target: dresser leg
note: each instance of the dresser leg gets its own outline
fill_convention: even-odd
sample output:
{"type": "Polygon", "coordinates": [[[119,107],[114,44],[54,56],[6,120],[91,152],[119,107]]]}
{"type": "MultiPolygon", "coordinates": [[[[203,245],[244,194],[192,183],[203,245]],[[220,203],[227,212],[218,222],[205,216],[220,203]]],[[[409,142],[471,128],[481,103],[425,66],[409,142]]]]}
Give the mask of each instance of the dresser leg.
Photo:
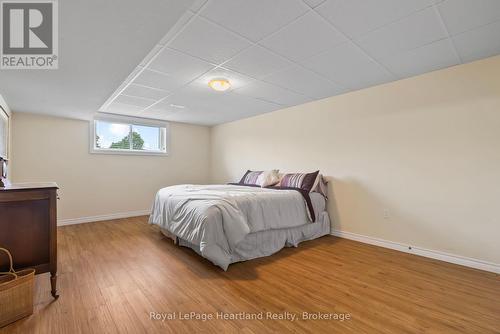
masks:
{"type": "Polygon", "coordinates": [[[57,282],[57,276],[56,272],[51,272],[50,280],[51,284],[51,295],[54,296],[52,297],[56,299],[60,296],[57,293],[57,288],[56,290],[57,282]]]}

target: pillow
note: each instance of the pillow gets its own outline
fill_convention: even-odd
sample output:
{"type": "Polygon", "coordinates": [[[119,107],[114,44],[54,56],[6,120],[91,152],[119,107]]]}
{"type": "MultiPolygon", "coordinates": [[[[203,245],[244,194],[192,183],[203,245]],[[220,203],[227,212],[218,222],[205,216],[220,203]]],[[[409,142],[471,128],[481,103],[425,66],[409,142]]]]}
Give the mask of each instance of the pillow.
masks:
{"type": "Polygon", "coordinates": [[[319,174],[316,180],[315,184],[312,188],[311,192],[315,192],[319,193],[325,197],[327,199],[328,199],[327,192],[327,185],[328,181],[325,180],[322,174],[319,174]]]}
{"type": "Polygon", "coordinates": [[[266,187],[274,185],[279,182],[279,170],[261,171],[252,171],[248,170],[242,178],[239,183],[243,185],[253,185],[262,187],[266,187]]]}
{"type": "Polygon", "coordinates": [[[280,180],[279,175],[279,170],[269,170],[271,171],[266,171],[262,172],[258,178],[257,183],[258,184],[262,187],[267,187],[276,185],[280,180]]]}
{"type": "Polygon", "coordinates": [[[279,185],[280,187],[299,188],[309,192],[314,188],[312,187],[316,184],[316,180],[320,172],[318,171],[311,173],[296,173],[284,174],[281,179],[279,185]]]}
{"type": "Polygon", "coordinates": [[[257,180],[260,175],[263,172],[261,171],[255,171],[247,170],[247,171],[243,176],[239,182],[239,184],[246,185],[255,185],[257,184],[257,180]]]}

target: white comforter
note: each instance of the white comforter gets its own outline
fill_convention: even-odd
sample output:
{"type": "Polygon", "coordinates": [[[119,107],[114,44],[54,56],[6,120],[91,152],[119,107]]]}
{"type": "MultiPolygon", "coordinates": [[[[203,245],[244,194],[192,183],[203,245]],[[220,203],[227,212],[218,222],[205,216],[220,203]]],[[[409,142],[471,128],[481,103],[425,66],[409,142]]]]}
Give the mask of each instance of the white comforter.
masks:
{"type": "Polygon", "coordinates": [[[192,244],[199,245],[203,254],[205,248],[206,257],[210,257],[210,253],[219,252],[230,253],[232,249],[250,233],[273,229],[279,229],[303,225],[309,221],[306,204],[301,194],[293,190],[278,190],[253,187],[229,185],[180,185],[163,188],[156,195],[149,222],[157,225],[192,244]]]}

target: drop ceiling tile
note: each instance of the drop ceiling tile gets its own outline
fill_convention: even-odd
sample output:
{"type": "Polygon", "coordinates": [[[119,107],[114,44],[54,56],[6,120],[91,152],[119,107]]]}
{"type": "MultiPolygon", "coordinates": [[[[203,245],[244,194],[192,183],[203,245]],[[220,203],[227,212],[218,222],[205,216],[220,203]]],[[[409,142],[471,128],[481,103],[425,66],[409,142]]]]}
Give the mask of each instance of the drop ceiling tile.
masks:
{"type": "Polygon", "coordinates": [[[217,0],[210,3],[200,14],[239,34],[255,42],[276,31],[304,13],[308,10],[307,6],[299,0],[275,0],[271,1],[267,0],[217,0]]]}
{"type": "Polygon", "coordinates": [[[178,106],[183,106],[186,111],[197,112],[215,111],[219,108],[225,108],[222,104],[224,97],[229,92],[216,92],[205,85],[201,85],[200,83],[193,82],[167,98],[163,101],[162,101],[165,106],[169,106],[172,104],[178,106]]]}
{"type": "Polygon", "coordinates": [[[158,100],[162,98],[167,96],[169,94],[167,91],[159,89],[153,88],[148,87],[135,84],[129,84],[122,93],[124,95],[139,97],[155,100],[158,100]]]}
{"type": "Polygon", "coordinates": [[[144,110],[144,112],[155,113],[159,114],[160,113],[168,114],[180,112],[184,112],[189,110],[187,107],[179,105],[171,104],[173,103],[164,100],[157,103],[148,108],[148,109],[144,110]]]}
{"type": "Polygon", "coordinates": [[[140,63],[139,66],[144,67],[148,64],[147,63],[161,51],[162,47],[161,45],[155,45],[155,46],[146,56],[140,63]]]}
{"type": "Polygon", "coordinates": [[[464,62],[468,62],[500,54],[500,21],[498,21],[488,25],[457,35],[452,38],[459,54],[464,62]]]}
{"type": "Polygon", "coordinates": [[[118,103],[115,98],[115,101],[114,101],[108,105],[108,106],[104,111],[104,112],[116,114],[135,114],[140,113],[143,108],[141,107],[128,104],[118,103]]]}
{"type": "Polygon", "coordinates": [[[450,39],[444,39],[404,53],[393,56],[383,60],[383,64],[399,77],[408,77],[440,69],[459,64],[460,61],[455,52],[452,43],[450,39]]]}
{"type": "Polygon", "coordinates": [[[256,115],[269,112],[283,108],[283,106],[273,103],[264,101],[243,95],[235,94],[233,91],[225,95],[219,108],[217,108],[212,117],[215,121],[218,117],[221,121],[226,122],[231,121],[256,115]]]}
{"type": "MultiPolygon", "coordinates": [[[[194,81],[188,85],[185,86],[181,89],[171,96],[166,99],[169,100],[173,97],[180,96],[186,97],[186,100],[194,99],[198,98],[203,99],[215,99],[224,94],[228,93],[230,90],[223,92],[216,91],[210,88],[207,83],[208,78],[203,78],[203,80],[198,80],[194,81]]],[[[171,102],[176,104],[176,102],[171,102]]]]}
{"type": "Polygon", "coordinates": [[[302,104],[311,101],[312,99],[306,96],[299,94],[293,92],[271,84],[264,82],[260,81],[256,81],[239,89],[235,90],[235,93],[244,95],[260,99],[278,104],[285,106],[290,106],[302,104]]]}
{"type": "Polygon", "coordinates": [[[173,48],[210,62],[218,64],[230,58],[251,44],[244,39],[233,33],[223,28],[200,17],[198,17],[190,22],[187,26],[173,41],[169,43],[169,47],[173,48]]]}
{"type": "Polygon", "coordinates": [[[338,32],[329,24],[315,13],[311,11],[283,29],[260,42],[260,44],[273,51],[284,56],[289,59],[297,61],[307,58],[330,48],[346,40],[345,37],[338,32]]]}
{"type": "Polygon", "coordinates": [[[177,78],[182,82],[186,83],[201,75],[214,67],[214,66],[207,62],[191,56],[169,48],[166,48],[160,52],[148,68],[154,70],[161,72],[170,76],[177,78]]]}
{"type": "Polygon", "coordinates": [[[235,92],[230,92],[223,97],[225,105],[224,109],[228,111],[229,113],[234,114],[236,113],[238,108],[241,108],[241,113],[257,113],[266,112],[271,109],[273,110],[278,109],[283,107],[279,105],[268,101],[264,101],[250,97],[233,93],[235,92]]]}
{"type": "Polygon", "coordinates": [[[142,112],[138,115],[136,115],[140,117],[154,120],[171,121],[176,122],[177,114],[179,113],[172,113],[160,111],[147,110],[142,112]]]}
{"type": "Polygon", "coordinates": [[[200,115],[197,113],[192,113],[188,112],[184,113],[164,113],[160,111],[153,111],[153,113],[157,116],[154,118],[161,119],[162,119],[173,122],[186,123],[200,125],[212,125],[210,124],[206,124],[200,119],[200,115]]]}
{"type": "Polygon", "coordinates": [[[293,66],[293,63],[284,58],[269,51],[262,47],[256,45],[244,51],[228,62],[223,65],[225,67],[250,76],[256,78],[260,78],[271,73],[284,69],[284,68],[293,66]]]}
{"type": "Polygon", "coordinates": [[[185,84],[185,81],[179,78],[173,77],[157,72],[146,69],[141,72],[133,82],[133,83],[144,86],[165,90],[171,92],[185,84]]]}
{"type": "Polygon", "coordinates": [[[364,36],[358,40],[359,45],[375,58],[379,59],[402,52],[410,50],[447,37],[447,33],[440,20],[437,11],[433,8],[429,8],[413,14],[396,22],[374,31],[364,36]]]}
{"type": "Polygon", "coordinates": [[[221,78],[226,79],[230,82],[231,86],[231,90],[240,88],[254,81],[254,79],[239,73],[223,68],[217,68],[208,72],[199,78],[192,83],[199,86],[203,90],[214,92],[208,85],[209,81],[213,79],[221,78]]]}
{"type": "Polygon", "coordinates": [[[325,76],[343,85],[352,89],[359,89],[386,82],[395,79],[386,70],[370,58],[351,42],[347,42],[319,55],[313,57],[303,62],[304,66],[325,76]]]}
{"type": "Polygon", "coordinates": [[[109,113],[114,115],[118,115],[134,117],[140,117],[141,115],[141,111],[135,111],[130,109],[118,108],[120,107],[114,108],[114,107],[108,111],[103,111],[104,114],[109,113]]]}
{"type": "Polygon", "coordinates": [[[295,65],[294,67],[266,76],[263,80],[270,83],[292,90],[298,93],[318,99],[339,94],[346,91],[345,89],[334,83],[312,72],[295,65]]]}
{"type": "Polygon", "coordinates": [[[193,124],[205,126],[210,126],[227,122],[227,116],[223,116],[222,114],[215,112],[184,112],[180,113],[169,113],[161,117],[169,121],[176,122],[193,124]]]}
{"type": "Polygon", "coordinates": [[[319,13],[342,31],[352,38],[358,37],[366,33],[402,18],[410,14],[433,4],[433,0],[379,0],[375,1],[357,0],[328,0],[315,9],[319,13]]]}
{"type": "Polygon", "coordinates": [[[496,0],[449,0],[439,4],[439,9],[450,34],[453,35],[473,29],[477,27],[491,23],[500,19],[500,1],[496,0]]]}
{"type": "Polygon", "coordinates": [[[312,8],[314,8],[318,6],[327,0],[304,0],[304,2],[312,8]]]}
{"type": "Polygon", "coordinates": [[[201,7],[208,1],[206,0],[195,0],[193,4],[191,5],[190,10],[196,13],[197,12],[201,9],[201,7]]]}
{"type": "Polygon", "coordinates": [[[149,106],[155,102],[155,100],[138,97],[132,96],[122,95],[120,95],[115,98],[114,102],[122,104],[126,104],[135,106],[145,108],[149,106]]]}
{"type": "Polygon", "coordinates": [[[176,23],[163,37],[158,44],[161,46],[164,46],[168,44],[173,38],[179,34],[194,16],[193,12],[187,11],[186,11],[176,23]]]}

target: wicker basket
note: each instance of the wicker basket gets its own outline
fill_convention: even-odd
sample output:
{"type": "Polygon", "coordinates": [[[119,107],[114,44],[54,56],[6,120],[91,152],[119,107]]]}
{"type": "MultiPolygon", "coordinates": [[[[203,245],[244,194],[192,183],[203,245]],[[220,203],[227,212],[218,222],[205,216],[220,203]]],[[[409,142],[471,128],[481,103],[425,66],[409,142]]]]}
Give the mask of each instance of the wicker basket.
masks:
{"type": "Polygon", "coordinates": [[[1,247],[0,250],[4,252],[8,255],[10,263],[9,272],[0,273],[0,328],[24,317],[31,315],[33,312],[33,290],[35,269],[27,269],[19,271],[14,271],[12,257],[9,251],[1,247]]]}

